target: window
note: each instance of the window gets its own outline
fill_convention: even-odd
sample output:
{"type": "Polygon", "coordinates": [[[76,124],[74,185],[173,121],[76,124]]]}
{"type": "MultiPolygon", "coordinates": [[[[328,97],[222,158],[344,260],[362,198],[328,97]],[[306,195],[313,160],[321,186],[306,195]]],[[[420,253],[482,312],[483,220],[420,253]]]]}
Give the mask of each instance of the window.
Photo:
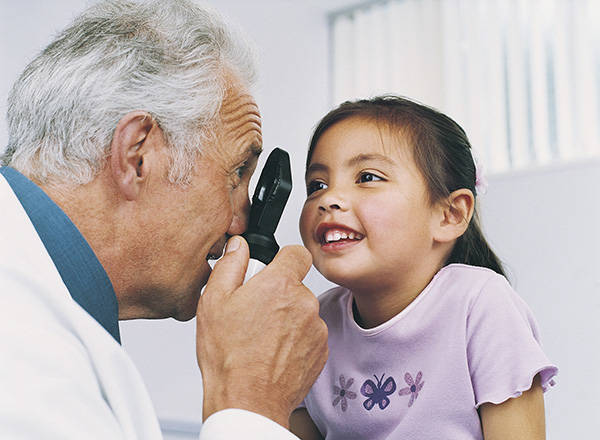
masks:
{"type": "Polygon", "coordinates": [[[332,54],[332,104],[336,105],[345,100],[385,93],[393,93],[410,97],[437,108],[455,119],[466,131],[474,148],[489,170],[496,172],[542,164],[600,155],[600,24],[600,0],[390,0],[366,2],[362,5],[330,15],[332,54]]]}

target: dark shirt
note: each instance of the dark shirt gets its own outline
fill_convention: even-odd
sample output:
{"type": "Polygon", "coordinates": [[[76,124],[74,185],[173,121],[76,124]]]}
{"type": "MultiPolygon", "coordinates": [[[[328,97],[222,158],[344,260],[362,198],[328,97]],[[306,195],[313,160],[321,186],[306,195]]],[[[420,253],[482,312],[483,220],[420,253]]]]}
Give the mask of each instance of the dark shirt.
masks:
{"type": "Polygon", "coordinates": [[[31,221],[73,299],[84,309],[120,343],[120,336],[118,322],[118,304],[114,290],[109,278],[90,246],[77,228],[64,212],[49,198],[41,188],[17,171],[9,167],[0,167],[0,172],[9,183],[31,221]]]}

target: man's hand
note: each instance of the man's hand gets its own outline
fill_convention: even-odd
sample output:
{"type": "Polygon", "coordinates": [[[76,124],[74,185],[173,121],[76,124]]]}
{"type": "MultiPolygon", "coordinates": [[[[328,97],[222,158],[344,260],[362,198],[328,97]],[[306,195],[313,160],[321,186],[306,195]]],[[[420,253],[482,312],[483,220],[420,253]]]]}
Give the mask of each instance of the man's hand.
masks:
{"type": "Polygon", "coordinates": [[[327,327],[318,315],[318,299],[301,283],[311,264],[310,254],[302,246],[289,246],[282,249],[271,263],[242,286],[249,256],[248,244],[240,237],[233,237],[223,258],[216,264],[198,304],[197,315],[197,358],[202,373],[204,394],[203,414],[204,420],[213,413],[226,408],[246,409],[265,416],[287,428],[290,414],[303,399],[325,364],[327,356],[327,327]]]}

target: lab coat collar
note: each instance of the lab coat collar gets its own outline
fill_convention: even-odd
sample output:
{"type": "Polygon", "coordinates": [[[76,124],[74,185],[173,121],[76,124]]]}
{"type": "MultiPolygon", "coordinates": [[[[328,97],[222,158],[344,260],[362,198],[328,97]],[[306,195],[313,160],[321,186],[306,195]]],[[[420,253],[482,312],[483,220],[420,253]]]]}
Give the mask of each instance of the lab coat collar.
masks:
{"type": "Polygon", "coordinates": [[[114,290],[109,278],[90,246],[77,228],[68,217],[44,192],[41,188],[13,168],[0,166],[0,172],[8,182],[30,219],[61,277],[73,299],[95,319],[120,344],[120,336],[118,322],[118,304],[114,290]]]}

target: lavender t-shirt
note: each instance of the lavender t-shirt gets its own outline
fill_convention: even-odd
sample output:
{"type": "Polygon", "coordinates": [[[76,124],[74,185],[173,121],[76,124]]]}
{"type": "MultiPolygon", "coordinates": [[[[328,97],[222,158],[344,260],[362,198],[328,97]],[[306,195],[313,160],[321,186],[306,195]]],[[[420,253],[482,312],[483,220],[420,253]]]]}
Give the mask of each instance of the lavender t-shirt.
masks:
{"type": "Polygon", "coordinates": [[[363,329],[353,320],[351,292],[339,286],[320,296],[321,315],[329,327],[329,360],[303,403],[321,433],[328,439],[397,439],[401,440],[456,439],[483,439],[482,431],[477,409],[483,402],[500,403],[529,389],[536,374],[540,373],[544,391],[555,382],[551,379],[558,371],[541,349],[537,327],[530,310],[503,277],[488,269],[454,263],[441,269],[419,296],[403,311],[388,321],[374,328],[363,329]]]}

